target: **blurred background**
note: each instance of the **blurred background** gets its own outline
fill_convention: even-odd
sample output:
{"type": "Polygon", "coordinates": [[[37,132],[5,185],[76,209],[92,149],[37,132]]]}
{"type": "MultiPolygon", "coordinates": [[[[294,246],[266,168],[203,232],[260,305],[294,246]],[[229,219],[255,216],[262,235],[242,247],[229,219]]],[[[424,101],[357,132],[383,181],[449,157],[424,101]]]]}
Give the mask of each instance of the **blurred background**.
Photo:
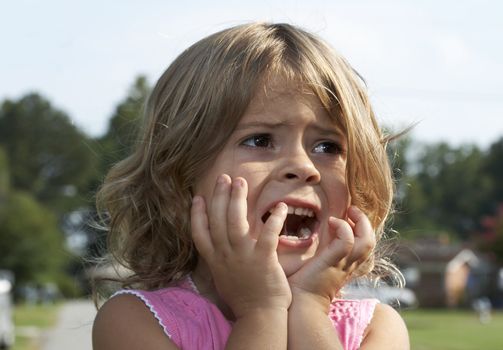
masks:
{"type": "Polygon", "coordinates": [[[178,54],[201,37],[230,26],[257,20],[292,23],[317,33],[345,56],[366,81],[380,123],[392,134],[415,124],[411,131],[390,145],[389,152],[396,176],[396,209],[388,230],[393,249],[390,258],[398,264],[407,279],[406,290],[398,291],[392,288],[350,287],[352,294],[369,293],[399,308],[409,328],[414,349],[499,349],[503,324],[503,82],[503,47],[499,44],[503,30],[503,3],[496,1],[289,1],[211,2],[131,1],[19,1],[0,4],[0,271],[0,342],[16,349],[90,349],[90,328],[95,312],[89,300],[91,259],[102,255],[105,235],[88,224],[95,219],[94,195],[109,167],[129,153],[143,102],[158,77],[178,54]]]}

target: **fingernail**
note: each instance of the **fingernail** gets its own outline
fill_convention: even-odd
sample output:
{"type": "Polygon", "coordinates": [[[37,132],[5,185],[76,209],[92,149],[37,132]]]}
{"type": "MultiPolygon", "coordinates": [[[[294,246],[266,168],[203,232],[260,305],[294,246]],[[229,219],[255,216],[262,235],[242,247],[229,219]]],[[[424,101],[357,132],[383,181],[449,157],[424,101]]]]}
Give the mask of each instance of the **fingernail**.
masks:
{"type": "Polygon", "coordinates": [[[287,205],[283,202],[279,202],[276,206],[277,209],[283,211],[288,209],[287,205]]]}
{"type": "Polygon", "coordinates": [[[243,179],[241,178],[237,178],[235,179],[234,179],[233,183],[234,187],[238,188],[243,187],[244,183],[243,179]]]}
{"type": "Polygon", "coordinates": [[[197,195],[192,198],[192,203],[195,205],[199,205],[197,204],[201,203],[201,197],[197,195]]]}
{"type": "Polygon", "coordinates": [[[219,184],[223,184],[226,183],[226,179],[227,181],[225,174],[223,174],[219,176],[217,180],[217,181],[219,184]]]}

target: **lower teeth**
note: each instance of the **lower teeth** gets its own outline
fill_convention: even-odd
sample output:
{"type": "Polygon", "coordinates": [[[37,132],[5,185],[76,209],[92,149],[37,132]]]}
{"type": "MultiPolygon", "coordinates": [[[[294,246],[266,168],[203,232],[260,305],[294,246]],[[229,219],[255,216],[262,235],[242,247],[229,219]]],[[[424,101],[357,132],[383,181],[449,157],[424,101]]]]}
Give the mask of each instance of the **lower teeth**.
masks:
{"type": "Polygon", "coordinates": [[[284,235],[280,236],[288,240],[294,241],[298,241],[300,238],[296,236],[284,235]]]}
{"type": "Polygon", "coordinates": [[[288,240],[295,241],[306,239],[308,239],[311,235],[312,233],[310,229],[306,227],[302,227],[298,230],[297,235],[290,235],[286,233],[280,236],[288,240]]]}

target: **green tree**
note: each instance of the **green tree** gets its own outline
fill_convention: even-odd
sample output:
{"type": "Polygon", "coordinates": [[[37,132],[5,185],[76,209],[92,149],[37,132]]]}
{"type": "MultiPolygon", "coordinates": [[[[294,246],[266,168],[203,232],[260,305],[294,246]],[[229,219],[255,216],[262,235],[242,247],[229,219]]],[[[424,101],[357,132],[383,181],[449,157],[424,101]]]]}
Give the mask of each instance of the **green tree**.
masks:
{"type": "Polygon", "coordinates": [[[32,198],[29,194],[15,191],[10,191],[6,199],[7,204],[0,211],[0,260],[0,267],[14,271],[17,284],[32,282],[44,282],[58,280],[63,273],[67,256],[63,247],[63,235],[58,227],[55,215],[32,198]]]}
{"type": "Polygon", "coordinates": [[[6,152],[9,160],[9,167],[11,175],[11,186],[16,189],[29,192],[38,200],[60,213],[75,207],[81,206],[84,201],[82,196],[83,190],[88,188],[89,181],[95,176],[97,170],[96,159],[89,147],[89,140],[81,131],[74,126],[68,116],[62,112],[52,107],[50,103],[38,94],[29,94],[16,101],[5,100],[0,108],[0,144],[6,152]]]}
{"type": "Polygon", "coordinates": [[[2,148],[0,146],[0,211],[4,202],[5,204],[8,188],[9,190],[9,176],[8,163],[6,154],[2,148]]]}
{"type": "Polygon", "coordinates": [[[402,217],[399,223],[401,232],[407,232],[411,235],[428,233],[435,234],[439,231],[448,232],[462,239],[467,238],[469,233],[476,229],[479,219],[488,209],[487,199],[491,192],[491,182],[488,176],[481,171],[484,165],[485,157],[483,152],[475,146],[465,145],[455,148],[445,143],[439,143],[425,146],[413,168],[406,178],[406,191],[401,204],[402,217]]]}
{"type": "Polygon", "coordinates": [[[133,146],[136,141],[137,133],[145,102],[150,91],[147,79],[143,76],[138,76],[130,88],[128,93],[124,100],[117,106],[113,115],[110,120],[106,134],[97,140],[100,149],[99,151],[102,159],[101,170],[103,174],[107,172],[111,165],[127,157],[131,152],[133,146]]]}
{"type": "Polygon", "coordinates": [[[503,137],[496,141],[489,147],[482,171],[489,177],[491,182],[492,190],[488,199],[490,203],[494,206],[498,205],[499,203],[503,203],[503,137]]]}
{"type": "Polygon", "coordinates": [[[390,143],[387,150],[393,170],[393,174],[395,182],[395,188],[394,209],[391,223],[391,227],[399,232],[400,236],[408,238],[413,238],[417,235],[422,235],[432,233],[432,229],[436,230],[437,226],[428,219],[424,214],[428,208],[428,201],[421,185],[418,181],[416,171],[417,163],[412,160],[415,152],[425,146],[417,144],[409,135],[405,135],[400,138],[390,143]]]}
{"type": "Polygon", "coordinates": [[[489,177],[491,185],[491,190],[486,199],[486,206],[488,206],[487,215],[483,216],[481,220],[481,231],[475,238],[481,241],[481,248],[492,253],[499,264],[503,266],[503,137],[491,145],[488,150],[484,162],[483,173],[489,177]]]}

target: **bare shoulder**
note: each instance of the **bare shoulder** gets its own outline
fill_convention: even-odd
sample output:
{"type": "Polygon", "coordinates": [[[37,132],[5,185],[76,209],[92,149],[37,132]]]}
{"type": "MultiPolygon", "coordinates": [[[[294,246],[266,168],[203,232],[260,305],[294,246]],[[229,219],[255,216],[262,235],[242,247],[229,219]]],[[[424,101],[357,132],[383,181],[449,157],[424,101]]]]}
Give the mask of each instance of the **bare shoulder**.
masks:
{"type": "Polygon", "coordinates": [[[124,350],[141,349],[178,349],[164,333],[158,322],[147,307],[140,299],[133,295],[127,294],[122,294],[114,297],[107,301],[99,310],[94,322],[92,334],[93,350],[102,350],[106,349],[111,350],[120,349],[124,350]]]}
{"type": "Polygon", "coordinates": [[[372,350],[382,349],[397,350],[406,350],[410,349],[408,332],[404,321],[398,312],[390,306],[385,304],[377,304],[371,321],[366,331],[362,344],[361,349],[372,350]]]}

